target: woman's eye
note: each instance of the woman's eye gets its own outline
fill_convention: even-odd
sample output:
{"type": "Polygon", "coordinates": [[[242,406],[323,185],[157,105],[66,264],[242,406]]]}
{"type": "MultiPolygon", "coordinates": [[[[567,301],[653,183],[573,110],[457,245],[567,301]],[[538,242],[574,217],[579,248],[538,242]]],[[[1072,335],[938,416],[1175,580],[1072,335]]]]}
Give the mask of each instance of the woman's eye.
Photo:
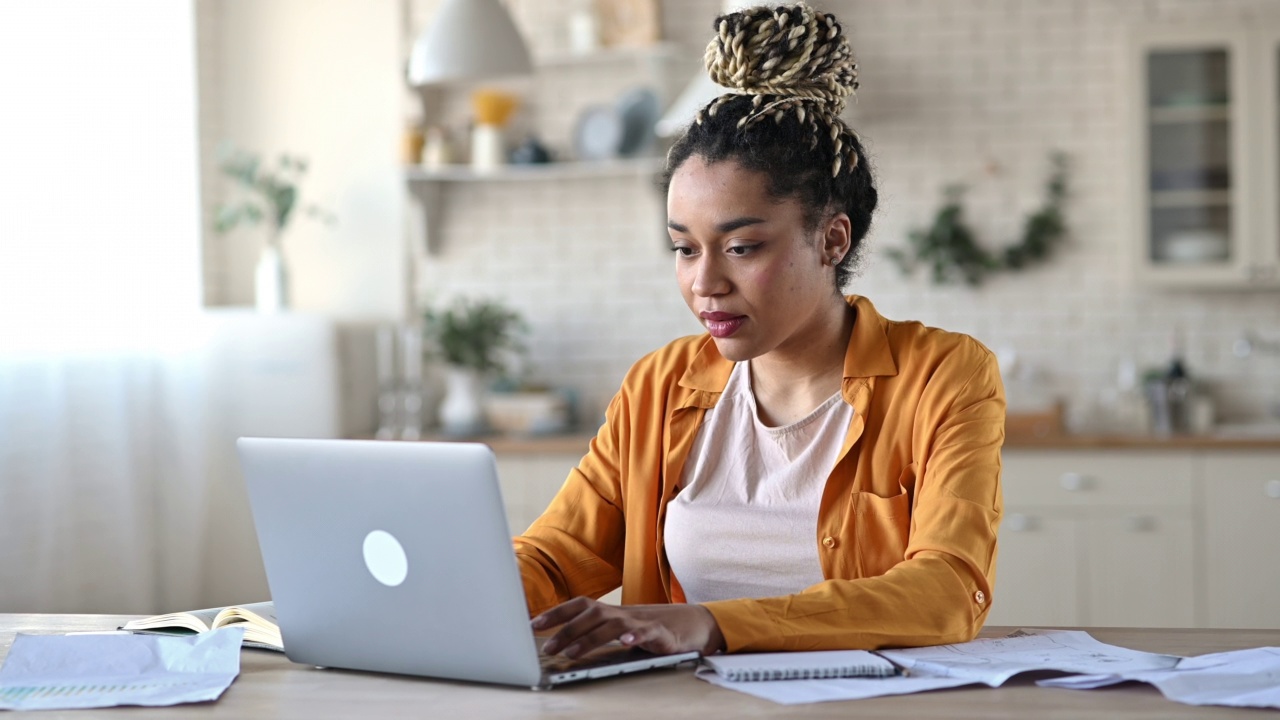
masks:
{"type": "Polygon", "coordinates": [[[732,246],[726,250],[729,254],[737,256],[744,256],[750,253],[760,246],[757,244],[750,245],[742,245],[732,246]]]}
{"type": "Polygon", "coordinates": [[[694,254],[693,249],[685,246],[672,246],[671,251],[682,257],[688,257],[694,254]]]}

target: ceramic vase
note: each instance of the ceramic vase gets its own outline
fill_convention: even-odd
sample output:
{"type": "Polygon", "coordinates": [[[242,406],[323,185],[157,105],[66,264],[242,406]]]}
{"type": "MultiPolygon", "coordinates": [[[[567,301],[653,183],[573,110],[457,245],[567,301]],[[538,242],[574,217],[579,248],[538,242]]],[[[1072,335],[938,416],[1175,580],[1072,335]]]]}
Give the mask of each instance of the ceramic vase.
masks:
{"type": "Polygon", "coordinates": [[[274,240],[264,244],[255,267],[255,306],[258,311],[264,313],[276,313],[288,309],[288,276],[279,242],[274,240]]]}
{"type": "Polygon", "coordinates": [[[445,371],[445,389],[443,401],[439,409],[439,418],[444,434],[461,436],[481,434],[487,429],[483,409],[483,388],[481,376],[474,369],[456,366],[448,366],[445,371]]]}

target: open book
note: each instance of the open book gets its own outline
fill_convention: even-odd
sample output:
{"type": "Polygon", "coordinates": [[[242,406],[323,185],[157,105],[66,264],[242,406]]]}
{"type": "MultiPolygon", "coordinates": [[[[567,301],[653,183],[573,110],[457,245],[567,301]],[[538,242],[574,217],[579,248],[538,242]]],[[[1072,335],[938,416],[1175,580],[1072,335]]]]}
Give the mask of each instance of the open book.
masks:
{"type": "Polygon", "coordinates": [[[273,602],[268,601],[243,605],[165,614],[129,621],[119,628],[134,632],[161,634],[190,634],[230,626],[244,628],[244,646],[283,651],[283,642],[277,622],[273,602]]]}

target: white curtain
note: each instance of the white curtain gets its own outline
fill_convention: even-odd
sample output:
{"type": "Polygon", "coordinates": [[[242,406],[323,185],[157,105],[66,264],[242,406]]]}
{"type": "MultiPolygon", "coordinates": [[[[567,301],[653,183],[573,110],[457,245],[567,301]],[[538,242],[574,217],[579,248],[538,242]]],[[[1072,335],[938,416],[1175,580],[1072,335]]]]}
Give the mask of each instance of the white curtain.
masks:
{"type": "Polygon", "coordinates": [[[0,3],[0,324],[0,612],[148,612],[189,607],[199,600],[206,531],[204,509],[209,491],[209,418],[205,416],[205,331],[199,319],[199,230],[194,23],[192,0],[43,0],[0,3]]]}

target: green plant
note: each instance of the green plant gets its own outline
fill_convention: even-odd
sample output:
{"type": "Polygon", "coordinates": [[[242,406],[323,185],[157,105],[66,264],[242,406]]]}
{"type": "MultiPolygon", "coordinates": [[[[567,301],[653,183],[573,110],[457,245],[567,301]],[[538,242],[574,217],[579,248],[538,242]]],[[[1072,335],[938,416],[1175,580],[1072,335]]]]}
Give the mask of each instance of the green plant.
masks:
{"type": "Polygon", "coordinates": [[[470,368],[482,373],[505,370],[508,357],[524,352],[520,337],[527,328],[519,314],[497,301],[459,299],[443,310],[426,309],[423,314],[425,340],[447,364],[470,368]]]}
{"type": "Polygon", "coordinates": [[[274,165],[265,165],[258,154],[228,147],[223,147],[219,170],[234,181],[248,196],[232,202],[220,204],[216,209],[214,228],[218,233],[226,233],[241,225],[254,226],[265,220],[270,224],[269,242],[276,243],[298,208],[307,216],[330,225],[337,221],[334,215],[314,204],[298,207],[298,188],[308,169],[306,158],[284,154],[278,156],[274,165]]]}
{"type": "Polygon", "coordinates": [[[1063,154],[1054,152],[1051,156],[1052,171],[1046,184],[1044,205],[1025,220],[1021,241],[993,254],[979,244],[974,233],[965,221],[962,202],[965,189],[964,185],[950,185],[944,191],[944,201],[929,228],[909,231],[907,248],[890,248],[887,253],[905,275],[910,275],[919,265],[928,265],[934,284],[947,284],[960,280],[971,286],[979,286],[992,272],[1015,271],[1048,259],[1053,249],[1067,235],[1062,209],[1066,196],[1066,160],[1063,154]]]}

